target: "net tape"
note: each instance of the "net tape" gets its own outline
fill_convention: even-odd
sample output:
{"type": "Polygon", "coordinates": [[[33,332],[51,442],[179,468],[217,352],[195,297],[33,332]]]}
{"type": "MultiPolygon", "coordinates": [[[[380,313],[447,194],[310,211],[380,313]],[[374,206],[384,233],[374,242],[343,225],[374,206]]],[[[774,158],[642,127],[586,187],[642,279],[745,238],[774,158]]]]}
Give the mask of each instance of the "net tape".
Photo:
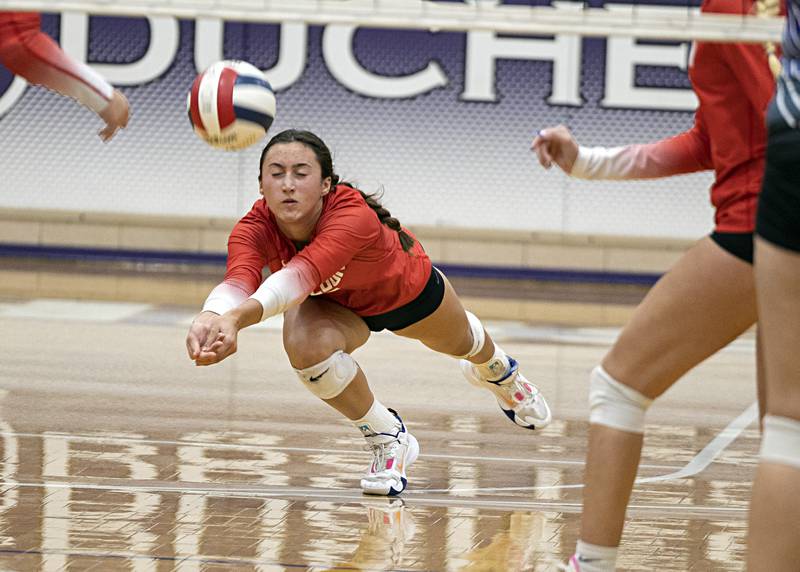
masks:
{"type": "Polygon", "coordinates": [[[314,25],[340,24],[379,28],[424,29],[435,31],[466,31],[479,30],[505,34],[549,35],[572,34],[583,36],[625,36],[645,39],[696,40],[731,42],[779,42],[784,19],[770,15],[750,16],[715,14],[700,14],[696,8],[627,4],[611,4],[601,8],[586,7],[583,2],[560,1],[547,6],[502,5],[492,1],[474,0],[468,3],[436,2],[428,0],[73,0],[0,0],[0,10],[16,10],[58,12],[72,11],[101,15],[130,16],[170,16],[182,18],[217,18],[231,21],[284,23],[299,22],[314,25]]]}

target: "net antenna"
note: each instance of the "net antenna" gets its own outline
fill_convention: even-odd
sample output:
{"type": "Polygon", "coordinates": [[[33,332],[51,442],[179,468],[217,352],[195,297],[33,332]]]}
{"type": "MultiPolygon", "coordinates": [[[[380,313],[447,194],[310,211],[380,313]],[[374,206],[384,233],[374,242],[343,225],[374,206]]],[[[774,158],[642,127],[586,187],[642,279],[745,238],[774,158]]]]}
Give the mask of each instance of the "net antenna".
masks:
{"type": "MultiPolygon", "coordinates": [[[[766,9],[759,17],[721,14],[700,14],[696,8],[659,6],[631,4],[610,4],[602,8],[587,7],[584,2],[554,1],[552,6],[503,5],[497,0],[471,0],[461,3],[427,0],[44,0],[0,0],[0,10],[59,12],[69,11],[118,16],[172,16],[182,18],[216,18],[235,21],[273,23],[299,22],[314,25],[341,24],[375,28],[416,29],[439,31],[488,31],[505,34],[536,35],[573,34],[583,36],[621,36],[651,39],[692,40],[763,43],[780,41],[783,19],[766,9]]],[[[768,5],[779,0],[762,0],[768,5]]]]}

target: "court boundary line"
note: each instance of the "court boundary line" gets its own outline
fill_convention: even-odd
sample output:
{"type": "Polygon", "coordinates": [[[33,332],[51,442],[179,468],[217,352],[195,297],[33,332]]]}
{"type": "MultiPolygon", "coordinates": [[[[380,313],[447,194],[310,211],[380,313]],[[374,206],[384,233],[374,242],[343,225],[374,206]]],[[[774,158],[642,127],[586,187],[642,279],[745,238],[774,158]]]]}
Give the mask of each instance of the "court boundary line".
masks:
{"type": "MultiPolygon", "coordinates": [[[[305,499],[365,501],[362,493],[353,494],[356,489],[281,489],[273,491],[254,488],[185,487],[178,484],[174,487],[141,485],[62,482],[47,482],[39,483],[5,480],[0,482],[0,486],[16,487],[106,490],[122,490],[130,492],[157,493],[196,494],[211,496],[259,498],[290,498],[294,496],[305,499]]],[[[468,499],[457,497],[438,499],[424,495],[472,492],[515,492],[543,490],[579,489],[584,487],[583,483],[517,487],[485,487],[466,489],[461,488],[406,490],[402,500],[406,502],[413,499],[421,504],[472,506],[479,505],[495,508],[531,508],[558,511],[581,508],[580,503],[549,502],[542,500],[517,501],[481,498],[477,499],[468,499]]],[[[682,468],[667,474],[650,477],[637,478],[634,484],[640,484],[688,478],[696,475],[703,471],[758,418],[757,402],[754,402],[735,418],[721,431],[682,468]]],[[[686,512],[739,513],[747,511],[747,507],[689,507],[682,505],[634,505],[628,506],[632,510],[682,510],[686,512]]],[[[22,436],[37,437],[49,436],[45,434],[0,432],[0,436],[11,434],[22,436]]],[[[138,443],[142,441],[123,437],[121,440],[138,443]]],[[[69,435],[53,435],[67,440],[69,435]]],[[[116,439],[105,437],[101,439],[116,439]]]]}
{"type": "MultiPolygon", "coordinates": [[[[339,503],[355,502],[364,506],[372,505],[379,500],[399,500],[409,506],[436,506],[504,510],[520,509],[578,513],[582,508],[582,503],[548,499],[522,500],[487,498],[465,498],[457,496],[441,498],[418,495],[411,497],[367,497],[358,489],[285,489],[267,490],[255,488],[247,489],[230,488],[140,485],[118,483],[32,482],[0,481],[0,487],[9,487],[116,491],[130,493],[159,494],[182,494],[221,498],[274,499],[339,503]]],[[[654,505],[632,504],[627,509],[638,512],[650,512],[681,511],[681,517],[690,515],[747,513],[749,507],[668,505],[654,505]]]]}
{"type": "MultiPolygon", "coordinates": [[[[97,443],[130,443],[140,445],[161,445],[203,447],[222,449],[230,449],[248,451],[282,451],[304,453],[337,454],[349,455],[354,453],[364,456],[370,454],[359,449],[343,450],[318,448],[228,443],[199,441],[161,440],[153,439],[139,439],[131,437],[119,437],[83,435],[62,433],[36,433],[0,431],[0,436],[8,436],[32,438],[53,438],[71,441],[81,441],[97,443]]],[[[459,455],[428,453],[420,453],[419,458],[425,458],[451,460],[524,463],[535,464],[574,465],[583,465],[585,461],[579,460],[543,459],[504,457],[491,457],[472,455],[459,455]]],[[[649,469],[657,469],[674,470],[680,468],[673,465],[658,465],[646,464],[641,467],[649,469]]]]}

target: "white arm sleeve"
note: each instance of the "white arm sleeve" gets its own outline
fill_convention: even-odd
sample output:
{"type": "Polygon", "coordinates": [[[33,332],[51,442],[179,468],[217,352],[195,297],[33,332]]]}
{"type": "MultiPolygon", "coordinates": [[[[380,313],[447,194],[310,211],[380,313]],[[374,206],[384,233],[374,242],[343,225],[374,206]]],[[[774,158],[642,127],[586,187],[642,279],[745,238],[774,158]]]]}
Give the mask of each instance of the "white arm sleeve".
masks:
{"type": "Polygon", "coordinates": [[[265,320],[270,317],[284,312],[288,309],[304,301],[313,290],[314,286],[305,275],[301,269],[291,261],[286,267],[270,275],[250,297],[262,304],[263,311],[261,321],[265,320]]]}
{"type": "Polygon", "coordinates": [[[635,176],[632,172],[636,157],[630,153],[629,147],[615,147],[611,148],[601,147],[589,147],[579,146],[578,155],[569,176],[585,179],[626,179],[635,176]]]}
{"type": "Polygon", "coordinates": [[[211,292],[207,298],[203,306],[202,311],[210,311],[220,315],[236,307],[244,301],[248,296],[249,292],[242,288],[234,284],[227,282],[223,282],[216,286],[211,292]]]}

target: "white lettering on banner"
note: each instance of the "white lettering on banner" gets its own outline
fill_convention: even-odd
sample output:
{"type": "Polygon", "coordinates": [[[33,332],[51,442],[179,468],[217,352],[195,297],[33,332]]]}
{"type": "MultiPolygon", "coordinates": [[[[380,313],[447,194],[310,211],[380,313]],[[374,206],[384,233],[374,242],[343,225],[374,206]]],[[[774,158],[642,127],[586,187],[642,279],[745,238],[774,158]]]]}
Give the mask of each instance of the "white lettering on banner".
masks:
{"type": "MultiPolygon", "coordinates": [[[[150,29],[150,41],[145,55],[137,61],[125,64],[90,64],[95,71],[103,76],[111,83],[117,85],[139,85],[155,80],[163,74],[173,64],[179,45],[179,26],[176,17],[147,17],[150,29]]],[[[89,22],[87,13],[63,12],[61,19],[61,45],[63,50],[78,61],[85,62],[88,52],[89,22]]]]}
{"type": "MultiPolygon", "coordinates": [[[[691,89],[640,87],[635,85],[635,69],[637,65],[676,67],[686,71],[689,59],[688,54],[689,44],[684,42],[677,45],[639,45],[634,38],[616,37],[608,37],[607,41],[605,83],[605,98],[600,102],[603,107],[618,107],[627,108],[681,110],[690,111],[696,109],[698,102],[696,95],[691,89]]],[[[685,11],[687,8],[673,8],[640,6],[641,11],[647,9],[664,13],[677,10],[685,11]]],[[[608,5],[606,9],[614,11],[631,10],[630,6],[608,5]]]]}
{"type": "Polygon", "coordinates": [[[553,90],[547,102],[554,105],[580,105],[582,101],[579,91],[580,75],[581,41],[577,36],[561,35],[552,40],[517,38],[497,38],[493,32],[478,32],[467,33],[467,49],[465,71],[465,87],[460,99],[471,101],[497,101],[495,63],[497,59],[538,60],[553,60],[553,90]]]}
{"type": "Polygon", "coordinates": [[[342,267],[339,271],[320,284],[319,288],[310,294],[312,296],[316,296],[333,292],[339,290],[338,286],[343,278],[345,267],[342,267]]]}
{"type": "MultiPolygon", "coordinates": [[[[483,31],[467,32],[467,48],[465,68],[465,87],[460,99],[470,101],[496,101],[496,59],[537,60],[553,61],[553,71],[552,92],[547,101],[552,105],[582,105],[579,89],[580,84],[582,44],[580,36],[562,34],[550,39],[518,38],[506,37],[498,38],[495,33],[483,31]]],[[[582,8],[571,3],[554,2],[553,7],[561,10],[582,8]]]]}
{"type": "MultiPolygon", "coordinates": [[[[466,32],[463,101],[496,102],[496,62],[504,59],[552,62],[552,90],[546,101],[552,105],[582,105],[580,86],[582,71],[582,38],[566,33],[548,39],[499,35],[486,31],[466,32]]],[[[630,38],[610,37],[606,39],[605,90],[600,106],[643,109],[694,110],[698,101],[691,89],[680,89],[637,86],[635,82],[636,66],[645,65],[687,69],[687,44],[640,44],[630,38]]],[[[353,42],[357,27],[344,25],[327,25],[323,31],[323,57],[330,72],[340,84],[358,94],[375,98],[398,99],[414,97],[448,85],[450,80],[437,62],[429,60],[424,69],[407,75],[395,77],[383,76],[364,68],[355,57],[353,42]]],[[[155,80],[165,73],[175,60],[179,44],[180,25],[175,17],[147,17],[150,28],[149,44],[143,57],[134,62],[122,64],[91,64],[92,68],[116,85],[139,85],[155,80]]],[[[282,24],[277,64],[264,72],[276,90],[285,90],[298,81],[307,67],[308,55],[308,26],[300,23],[282,24]]],[[[223,58],[224,24],[218,19],[198,19],[195,25],[194,61],[198,71],[223,58]]],[[[86,61],[90,31],[87,13],[65,12],[61,18],[61,44],[65,51],[80,61],[86,61]]],[[[17,77],[0,96],[0,117],[9,111],[23,95],[26,84],[17,77]]],[[[638,6],[637,10],[658,10],[665,14],[685,11],[686,7],[638,6]]],[[[579,10],[577,3],[559,1],[552,3],[555,10],[579,10]]],[[[607,11],[633,10],[633,4],[606,5],[607,11]]],[[[481,0],[489,4],[498,0],[481,0]]]]}
{"type": "MultiPolygon", "coordinates": [[[[277,91],[288,88],[300,78],[306,65],[307,57],[307,25],[300,23],[286,23],[281,25],[279,55],[276,65],[268,70],[263,70],[273,89],[277,91]]],[[[196,20],[195,27],[194,61],[198,72],[206,69],[215,62],[226,58],[223,51],[224,25],[222,20],[215,18],[204,18],[196,20]]]]}
{"type": "Polygon", "coordinates": [[[4,114],[12,108],[23,95],[28,84],[22,77],[16,76],[4,93],[0,94],[0,118],[2,118],[4,114]]]}
{"type": "Polygon", "coordinates": [[[408,98],[423,94],[448,84],[448,79],[438,64],[430,62],[424,70],[403,77],[387,77],[374,74],[363,68],[358,62],[353,52],[353,37],[357,27],[347,25],[327,25],[323,34],[323,55],[327,66],[332,75],[344,86],[357,93],[376,98],[408,98]]]}
{"type": "Polygon", "coordinates": [[[633,38],[607,38],[605,96],[601,103],[602,107],[618,107],[627,108],[681,110],[689,111],[695,109],[698,103],[697,97],[691,89],[640,87],[635,85],[635,69],[637,65],[648,65],[678,67],[685,70],[688,59],[688,44],[684,43],[675,46],[663,45],[637,45],[633,38]]]}

